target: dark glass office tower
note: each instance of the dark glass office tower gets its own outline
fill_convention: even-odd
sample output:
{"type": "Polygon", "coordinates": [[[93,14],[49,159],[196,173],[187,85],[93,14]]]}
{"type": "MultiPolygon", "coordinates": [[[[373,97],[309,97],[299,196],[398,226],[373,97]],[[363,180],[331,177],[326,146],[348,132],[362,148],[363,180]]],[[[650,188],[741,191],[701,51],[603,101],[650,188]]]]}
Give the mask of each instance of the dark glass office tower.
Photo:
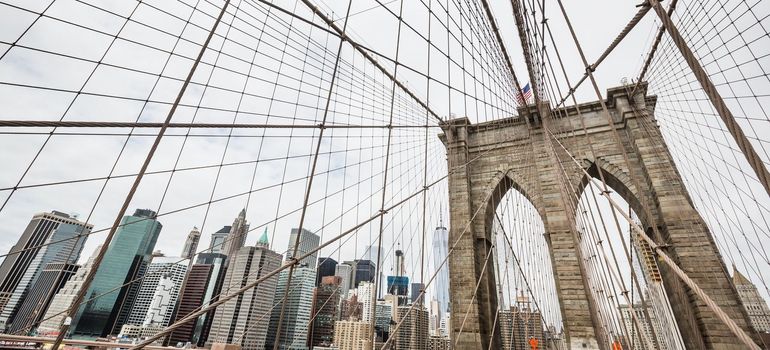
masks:
{"type": "Polygon", "coordinates": [[[10,251],[19,253],[8,255],[0,265],[0,330],[3,330],[12,323],[19,308],[29,292],[31,287],[37,282],[44,267],[50,263],[75,263],[79,257],[87,234],[91,230],[92,226],[79,221],[62,212],[54,211],[48,213],[40,213],[35,215],[10,251]]]}
{"type": "Polygon", "coordinates": [[[337,261],[329,257],[319,257],[318,265],[316,281],[316,286],[320,286],[322,281],[323,277],[331,276],[335,276],[336,268],[338,264],[337,261]]]}
{"type": "Polygon", "coordinates": [[[153,250],[162,227],[161,223],[156,220],[156,214],[153,210],[137,209],[133,215],[124,217],[91,283],[85,296],[86,300],[100,296],[81,307],[73,319],[70,329],[71,335],[77,338],[102,337],[112,333],[117,334],[129,313],[134,299],[141,283],[136,282],[113,291],[117,287],[142,276],[151,260],[153,250]]]}
{"type": "Polygon", "coordinates": [[[36,324],[42,320],[45,313],[54,296],[58,293],[69,279],[77,272],[79,265],[66,263],[49,263],[42,271],[39,277],[35,283],[30,289],[17,312],[13,322],[8,327],[8,332],[18,334],[24,335],[35,328],[36,324]]]}
{"type": "Polygon", "coordinates": [[[355,266],[356,268],[354,274],[354,284],[353,288],[356,288],[362,282],[370,282],[374,283],[375,276],[376,272],[376,262],[369,260],[355,260],[355,266]]]}

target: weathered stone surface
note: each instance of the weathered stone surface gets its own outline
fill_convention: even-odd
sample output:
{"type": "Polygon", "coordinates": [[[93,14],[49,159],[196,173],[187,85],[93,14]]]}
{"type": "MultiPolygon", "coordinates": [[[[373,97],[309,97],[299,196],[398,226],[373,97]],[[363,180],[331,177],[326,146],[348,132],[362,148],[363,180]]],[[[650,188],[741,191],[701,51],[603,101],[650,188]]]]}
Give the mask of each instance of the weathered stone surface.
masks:
{"type": "MultiPolygon", "coordinates": [[[[450,233],[449,242],[459,241],[449,261],[453,337],[458,337],[458,349],[478,349],[499,348],[499,333],[492,327],[497,303],[494,269],[483,267],[491,245],[491,223],[498,203],[508,190],[516,189],[529,199],[540,214],[545,226],[564,325],[570,348],[606,348],[598,339],[600,334],[584,272],[575,225],[575,213],[565,208],[573,208],[589,180],[569,156],[546,139],[539,113],[531,106],[534,119],[527,123],[523,118],[507,119],[473,125],[465,118],[453,119],[446,124],[441,137],[447,148],[449,169],[468,164],[449,175],[450,233]],[[474,290],[480,279],[479,289],[474,298],[474,290]]],[[[609,187],[622,196],[639,216],[648,232],[658,232],[653,239],[668,246],[667,252],[691,278],[735,320],[746,330],[746,317],[712,236],[703,220],[695,209],[660,133],[650,115],[639,111],[654,110],[655,96],[635,96],[635,113],[624,88],[615,88],[608,91],[607,105],[614,124],[609,124],[599,102],[581,104],[582,122],[575,107],[553,111],[554,118],[548,118],[548,127],[588,173],[597,178],[603,177],[609,187]],[[623,148],[619,148],[613,132],[618,132],[623,148]]],[[[705,304],[662,264],[661,272],[680,330],[688,348],[725,349],[741,348],[732,334],[705,304]]]]}

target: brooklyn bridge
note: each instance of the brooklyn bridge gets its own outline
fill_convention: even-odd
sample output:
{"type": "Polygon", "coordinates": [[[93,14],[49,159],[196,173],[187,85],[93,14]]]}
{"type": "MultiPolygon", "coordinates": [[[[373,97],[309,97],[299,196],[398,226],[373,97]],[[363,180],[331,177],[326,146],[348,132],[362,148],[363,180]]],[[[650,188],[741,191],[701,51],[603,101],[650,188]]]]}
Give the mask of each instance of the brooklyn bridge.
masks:
{"type": "Polygon", "coordinates": [[[17,349],[404,349],[427,350],[470,349],[770,349],[770,4],[761,0],[576,1],[554,0],[137,0],[0,0],[0,348],[17,349]]]}

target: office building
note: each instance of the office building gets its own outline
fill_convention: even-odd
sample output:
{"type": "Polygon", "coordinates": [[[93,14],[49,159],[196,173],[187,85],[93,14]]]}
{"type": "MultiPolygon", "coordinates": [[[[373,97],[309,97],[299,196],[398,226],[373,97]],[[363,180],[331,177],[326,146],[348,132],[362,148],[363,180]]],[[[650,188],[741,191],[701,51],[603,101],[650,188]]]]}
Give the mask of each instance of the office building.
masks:
{"type": "Polygon", "coordinates": [[[361,320],[365,322],[370,322],[372,317],[372,313],[374,310],[372,304],[376,300],[372,297],[375,292],[374,287],[375,289],[374,283],[370,282],[364,281],[356,288],[358,300],[362,305],[361,320]]]}
{"type": "Polygon", "coordinates": [[[246,212],[244,207],[234,221],[231,226],[225,242],[221,251],[229,257],[238,254],[240,250],[245,244],[245,243],[249,229],[249,224],[246,220],[246,212]]]}
{"type": "Polygon", "coordinates": [[[541,313],[537,310],[531,309],[528,297],[522,295],[517,297],[516,306],[511,306],[509,309],[501,310],[498,316],[500,322],[500,326],[502,349],[511,350],[531,350],[530,339],[534,338],[540,344],[545,344],[544,332],[541,313]]]}
{"type": "Polygon", "coordinates": [[[391,325],[394,319],[395,304],[393,301],[383,300],[378,300],[376,304],[375,317],[375,342],[384,342],[388,340],[390,332],[391,325]]]}
{"type": "Polygon", "coordinates": [[[362,316],[363,304],[358,300],[357,290],[350,290],[350,296],[341,302],[340,320],[351,320],[360,321],[362,316]]]}
{"type": "Polygon", "coordinates": [[[188,260],[184,260],[180,257],[154,257],[151,262],[143,279],[126,324],[135,325],[143,325],[166,326],[170,324],[171,318],[179,296],[179,292],[187,271],[188,260]]]}
{"type": "MultiPolygon", "coordinates": [[[[361,259],[370,261],[372,265],[376,267],[379,261],[383,267],[384,263],[387,259],[387,257],[382,247],[375,245],[368,245],[361,259]],[[379,260],[377,255],[379,252],[379,260]]],[[[382,297],[384,290],[385,292],[386,282],[385,274],[382,268],[378,275],[379,279],[378,286],[378,297],[382,297]]],[[[359,282],[362,280],[366,280],[374,282],[374,277],[368,279],[360,279],[359,282]]],[[[377,272],[371,272],[372,276],[377,272]]]]}
{"type": "Polygon", "coordinates": [[[442,319],[449,310],[450,306],[449,299],[449,280],[448,263],[443,263],[448,255],[448,230],[441,222],[434,232],[432,245],[433,249],[432,253],[433,257],[433,271],[437,271],[433,285],[433,293],[434,297],[438,303],[438,312],[437,319],[442,319]]]}
{"type": "Polygon", "coordinates": [[[360,350],[369,349],[371,340],[370,324],[366,322],[350,320],[343,320],[337,322],[335,326],[334,344],[341,350],[360,350]]]}
{"type": "Polygon", "coordinates": [[[335,268],[335,276],[341,277],[340,290],[341,288],[340,294],[344,296],[348,296],[348,291],[356,287],[352,287],[353,277],[353,273],[354,269],[352,265],[348,262],[344,262],[339,264],[335,268]]]}
{"type": "MultiPolygon", "coordinates": [[[[198,310],[199,307],[208,305],[212,302],[216,301],[221,290],[225,275],[225,267],[226,255],[218,253],[201,253],[189,270],[181,288],[178,305],[174,321],[178,321],[198,310]]],[[[168,343],[172,346],[190,344],[201,347],[206,343],[215,311],[213,310],[189,322],[184,323],[170,334],[168,343]]]]}
{"type": "MultiPolygon", "coordinates": [[[[264,349],[266,338],[268,334],[268,322],[273,305],[276,288],[279,281],[277,276],[273,276],[264,280],[252,288],[243,293],[241,297],[231,299],[218,307],[214,315],[209,335],[206,344],[219,343],[239,344],[242,349],[264,349]]],[[[256,246],[244,246],[234,257],[230,257],[224,283],[222,287],[223,293],[231,293],[249,284],[254,282],[281,266],[281,255],[269,249],[266,237],[262,237],[256,246]]],[[[312,295],[307,296],[309,304],[312,295]]]]}
{"type": "Polygon", "coordinates": [[[409,279],[405,274],[405,262],[402,250],[395,250],[395,257],[394,276],[387,276],[387,294],[398,296],[398,305],[404,305],[408,304],[408,299],[409,279]]]}
{"type": "Polygon", "coordinates": [[[350,288],[358,288],[361,283],[364,282],[375,283],[376,265],[374,261],[370,260],[356,260],[347,262],[347,263],[354,267],[352,278],[353,283],[350,288]]]}
{"type": "Polygon", "coordinates": [[[86,292],[86,298],[99,297],[79,308],[72,320],[70,331],[73,337],[88,338],[104,337],[110,334],[118,334],[128,318],[141,283],[140,280],[143,276],[151,260],[153,251],[162,227],[161,223],[156,220],[156,212],[146,209],[137,209],[133,215],[124,216],[86,292]]]}
{"type": "Polygon", "coordinates": [[[424,288],[424,284],[422,283],[411,283],[411,295],[410,299],[412,303],[423,304],[424,302],[424,294],[421,295],[422,292],[424,288]]]}
{"type": "Polygon", "coordinates": [[[13,323],[16,313],[32,287],[37,281],[44,267],[51,263],[73,264],[77,262],[87,235],[92,230],[92,225],[81,222],[65,213],[53,211],[52,212],[35,214],[10,251],[19,253],[7,255],[0,266],[0,330],[4,330],[13,323]]]}
{"type": "Polygon", "coordinates": [[[334,336],[334,325],[338,314],[340,302],[340,288],[341,278],[336,276],[324,276],[320,284],[315,290],[313,304],[313,308],[310,335],[310,347],[321,346],[328,346],[332,344],[334,336]]]}
{"type": "Polygon", "coordinates": [[[428,340],[428,344],[427,349],[430,350],[450,350],[451,348],[450,338],[448,337],[435,335],[431,335],[428,340]]]}
{"type": "Polygon", "coordinates": [[[224,254],[226,257],[225,245],[232,227],[233,226],[223,226],[222,228],[211,235],[211,239],[209,243],[209,247],[206,252],[217,254],[224,254]]]}
{"type": "Polygon", "coordinates": [[[316,286],[320,286],[322,281],[323,277],[332,276],[336,276],[336,268],[338,264],[337,261],[329,257],[320,257],[318,263],[316,282],[316,286]]]}
{"type": "Polygon", "coordinates": [[[434,297],[429,304],[429,328],[431,335],[439,336],[441,335],[440,330],[440,324],[441,322],[438,302],[434,297]]]}
{"type": "Polygon", "coordinates": [[[398,306],[396,316],[391,327],[391,336],[396,338],[391,340],[395,349],[427,350],[429,337],[428,330],[428,312],[423,306],[398,306]],[[401,325],[396,331],[395,328],[400,321],[401,325]]]}
{"type": "Polygon", "coordinates": [[[64,286],[69,279],[77,272],[80,265],[64,263],[48,263],[43,269],[37,281],[33,284],[19,308],[14,320],[9,326],[7,330],[10,333],[23,335],[34,329],[43,318],[45,312],[54,297],[64,286]]]}
{"type": "Polygon", "coordinates": [[[67,315],[63,312],[71,306],[84,283],[86,277],[93,266],[94,260],[98,253],[101,247],[99,245],[84,265],[80,267],[77,271],[64,285],[55,295],[49,304],[47,309],[43,311],[44,315],[37,329],[39,335],[44,336],[55,337],[58,333],[60,325],[67,315]]]}
{"type": "MultiPolygon", "coordinates": [[[[292,260],[295,256],[298,257],[302,256],[315,249],[320,246],[320,237],[317,235],[303,228],[300,234],[298,229],[294,228],[290,232],[289,243],[286,252],[286,261],[292,260]],[[299,238],[299,242],[297,246],[296,255],[294,253],[295,244],[299,238]]],[[[317,263],[318,252],[316,252],[304,258],[300,261],[299,265],[315,270],[317,263]]]]}
{"type": "Polygon", "coordinates": [[[294,268],[291,284],[287,286],[289,270],[285,270],[280,273],[278,285],[274,298],[276,306],[272,311],[269,324],[268,347],[273,348],[275,342],[279,342],[278,349],[305,349],[308,343],[309,325],[312,316],[314,283],[315,279],[315,271],[306,267],[294,268]],[[283,308],[283,317],[279,331],[278,326],[283,308]],[[284,296],[287,288],[289,292],[284,301],[284,296]]]}
{"type": "Polygon", "coordinates": [[[757,288],[751,281],[738,271],[734,264],[733,266],[733,281],[737,290],[744,307],[748,313],[749,319],[752,325],[757,332],[770,333],[770,309],[764,299],[759,293],[757,288]]]}
{"type": "Polygon", "coordinates": [[[388,276],[387,278],[388,294],[398,297],[398,305],[408,305],[408,298],[409,280],[407,276],[388,276]]]}
{"type": "Polygon", "coordinates": [[[184,245],[182,251],[181,257],[187,259],[192,259],[196,253],[199,242],[200,241],[201,233],[197,227],[194,227],[188,235],[184,245]]]}

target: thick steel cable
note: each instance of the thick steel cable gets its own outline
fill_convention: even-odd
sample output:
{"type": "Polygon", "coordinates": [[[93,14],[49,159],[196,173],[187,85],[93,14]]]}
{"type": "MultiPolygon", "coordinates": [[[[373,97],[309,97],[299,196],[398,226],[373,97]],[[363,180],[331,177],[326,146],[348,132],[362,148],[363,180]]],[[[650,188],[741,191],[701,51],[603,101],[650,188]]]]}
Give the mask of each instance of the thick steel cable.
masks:
{"type": "MultiPolygon", "coordinates": [[[[219,300],[188,315],[165,328],[162,331],[131,348],[131,350],[140,349],[154,342],[182,325],[215,308],[233,298],[254,287],[260,283],[284,270],[290,266],[298,264],[301,260],[314,254],[329,245],[357,230],[390,211],[398,207],[444,180],[451,174],[467,166],[471,163],[479,159],[489,152],[502,147],[498,145],[485,150],[485,152],[470,160],[464,164],[450,168],[447,173],[429,184],[427,187],[413,193],[390,206],[384,210],[358,223],[351,228],[339,234],[328,241],[322,243],[317,247],[298,257],[286,263],[279,268],[268,273],[259,279],[244,286],[235,292],[224,296],[220,296],[219,300]]],[[[445,264],[449,255],[444,260],[445,264]]]]}
{"type": "Polygon", "coordinates": [[[709,99],[730,133],[743,153],[746,159],[756,174],[759,181],[763,186],[770,197],[770,174],[761,159],[756,152],[752,144],[748,140],[740,127],[735,120],[735,118],[707,74],[694,55],[665,10],[657,0],[648,0],[649,4],[651,5],[669,34],[672,40],[677,47],[698,80],[709,99]]]}
{"type": "MultiPolygon", "coordinates": [[[[555,109],[561,107],[566,101],[569,98],[576,92],[578,87],[588,78],[588,70],[592,72],[596,70],[596,69],[622,41],[631,31],[644,17],[651,7],[644,5],[621,31],[595,62],[588,67],[590,67],[582,76],[574,85],[569,85],[569,89],[566,96],[563,97],[553,108],[555,109]]],[[[554,49],[557,49],[554,43],[554,49]]],[[[547,21],[545,26],[548,27],[547,21]]]]}
{"type": "MultiPolygon", "coordinates": [[[[610,196],[608,192],[600,191],[600,194],[603,195],[612,206],[651,247],[652,247],[656,254],[695,294],[699,296],[704,302],[731,331],[746,345],[751,349],[761,350],[751,339],[750,336],[727,315],[676,263],[667,254],[653,239],[649,237],[643,229],[638,226],[610,196]]],[[[548,134],[552,135],[554,140],[571,159],[583,172],[588,178],[590,183],[599,188],[595,181],[579,164],[577,160],[555,136],[549,130],[545,130],[548,134]]]]}
{"type": "MultiPolygon", "coordinates": [[[[139,185],[149,164],[152,159],[167,128],[164,125],[160,130],[129,192],[126,197],[122,206],[98,254],[94,260],[93,267],[87,275],[81,288],[72,304],[74,306],[79,305],[87,292],[90,285],[116,231],[139,185]]],[[[170,110],[166,118],[165,123],[166,124],[170,123],[178,105],[182,98],[190,81],[194,74],[199,63],[208,47],[209,43],[231,0],[225,0],[218,18],[214,23],[208,35],[206,40],[201,47],[197,59],[193,64],[187,77],[185,84],[183,84],[176,98],[175,103],[170,110]]],[[[68,330],[69,325],[63,324],[60,331],[52,347],[53,350],[58,350],[61,343],[68,330]]],[[[69,312],[71,318],[78,312],[78,308],[71,306],[69,312]]]]}
{"type": "MultiPolygon", "coordinates": [[[[296,257],[299,247],[300,240],[304,226],[309,198],[312,188],[315,170],[317,165],[318,157],[324,134],[323,127],[319,132],[318,141],[315,148],[315,153],[310,170],[311,177],[308,179],[307,186],[304,196],[304,200],[297,231],[297,238],[294,243],[292,257],[296,257]]],[[[340,38],[336,56],[336,61],[334,66],[326,100],[326,103],[321,124],[322,126],[326,124],[332,95],[335,89],[335,81],[343,46],[345,40],[340,38]]],[[[280,346],[282,336],[281,331],[283,321],[286,307],[286,302],[282,302],[281,307],[280,316],[279,316],[273,349],[278,350],[280,346]]],[[[296,263],[291,263],[289,270],[283,300],[288,301],[288,294],[292,279],[296,263]]],[[[350,10],[352,6],[352,0],[349,0],[346,15],[341,34],[343,38],[345,37],[345,31],[348,23],[347,18],[350,14],[350,10]]]]}
{"type": "MultiPolygon", "coordinates": [[[[317,125],[303,124],[286,124],[232,123],[196,123],[170,123],[165,127],[170,128],[207,128],[214,129],[223,128],[246,129],[377,129],[400,128],[425,128],[436,127],[433,125],[359,125],[337,124],[332,123],[327,125],[315,124],[317,125]]],[[[160,128],[164,127],[164,123],[151,122],[114,122],[90,121],[19,120],[0,120],[0,127],[72,127],[95,128],[160,128]]]]}
{"type": "Polygon", "coordinates": [[[436,118],[441,125],[444,122],[442,118],[437,115],[434,111],[407,87],[402,83],[373,57],[360,45],[346,35],[343,29],[338,26],[316,6],[308,0],[302,0],[304,4],[310,8],[313,12],[339,34],[341,40],[347,42],[391,80],[402,90],[415,100],[418,104],[436,118]]]}
{"type": "MultiPolygon", "coordinates": [[[[382,256],[381,258],[382,248],[383,228],[384,214],[379,219],[379,229],[377,233],[377,254],[374,279],[375,279],[371,297],[370,321],[368,337],[370,338],[370,350],[374,350],[374,338],[376,331],[375,327],[376,323],[376,309],[379,289],[381,280],[380,276],[382,269],[382,256]]],[[[398,76],[399,61],[401,45],[402,25],[404,22],[401,18],[403,11],[404,0],[401,0],[399,8],[399,19],[396,37],[395,59],[397,64],[394,69],[393,75],[391,93],[389,121],[392,121],[394,113],[393,109],[396,85],[396,79],[398,76]]],[[[387,136],[386,156],[384,166],[384,170],[383,181],[381,190],[382,194],[380,208],[381,213],[385,208],[390,160],[390,154],[392,138],[392,129],[388,129],[387,136]]]]}
{"type": "MultiPolygon", "coordinates": [[[[636,92],[638,88],[640,83],[646,78],[646,73],[650,66],[660,43],[665,32],[665,27],[661,25],[652,44],[649,52],[647,58],[646,58],[638,77],[637,77],[635,85],[632,91],[632,95],[636,92]]],[[[669,17],[674,13],[678,0],[671,0],[667,13],[669,17]]]]}
{"type": "MultiPolygon", "coordinates": [[[[558,49],[556,45],[549,27],[546,23],[545,27],[548,32],[551,41],[554,45],[554,49],[563,74],[568,86],[572,86],[570,82],[558,49]]],[[[588,134],[584,118],[581,112],[581,108],[576,99],[573,92],[570,94],[578,116],[583,134],[588,135],[588,134]]],[[[635,281],[644,309],[644,314],[647,321],[649,324],[651,320],[647,310],[645,299],[642,294],[640,284],[633,269],[631,269],[632,281],[635,281]]],[[[599,177],[604,187],[604,191],[609,191],[604,175],[604,171],[600,168],[598,172],[599,173],[599,177]]],[[[587,138],[590,153],[595,162],[597,159],[591,138],[587,138]]],[[[623,241],[623,246],[629,266],[633,266],[629,250],[623,241]]],[[[621,232],[620,222],[613,211],[613,220],[618,231],[621,232]]],[[[616,268],[620,268],[619,267],[612,245],[610,245],[613,258],[616,268]]],[[[601,214],[599,211],[600,216],[600,220],[604,229],[605,234],[607,234],[607,227],[601,214]]],[[[592,198],[598,210],[599,206],[595,194],[591,192],[592,198]]],[[[568,117],[568,112],[566,108],[560,110],[564,113],[564,117],[568,117]]],[[[555,72],[552,72],[552,73],[556,82],[555,72]]],[[[578,136],[574,133],[572,133],[573,138],[578,136]]],[[[625,327],[624,323],[621,322],[621,327],[625,327]]],[[[644,15],[641,11],[637,15],[644,15]]],[[[626,26],[630,31],[630,26],[626,26]]],[[[657,343],[657,337],[654,337],[657,343]]],[[[595,221],[593,226],[596,226],[595,221]]],[[[609,243],[609,238],[606,239],[609,243]]]]}

